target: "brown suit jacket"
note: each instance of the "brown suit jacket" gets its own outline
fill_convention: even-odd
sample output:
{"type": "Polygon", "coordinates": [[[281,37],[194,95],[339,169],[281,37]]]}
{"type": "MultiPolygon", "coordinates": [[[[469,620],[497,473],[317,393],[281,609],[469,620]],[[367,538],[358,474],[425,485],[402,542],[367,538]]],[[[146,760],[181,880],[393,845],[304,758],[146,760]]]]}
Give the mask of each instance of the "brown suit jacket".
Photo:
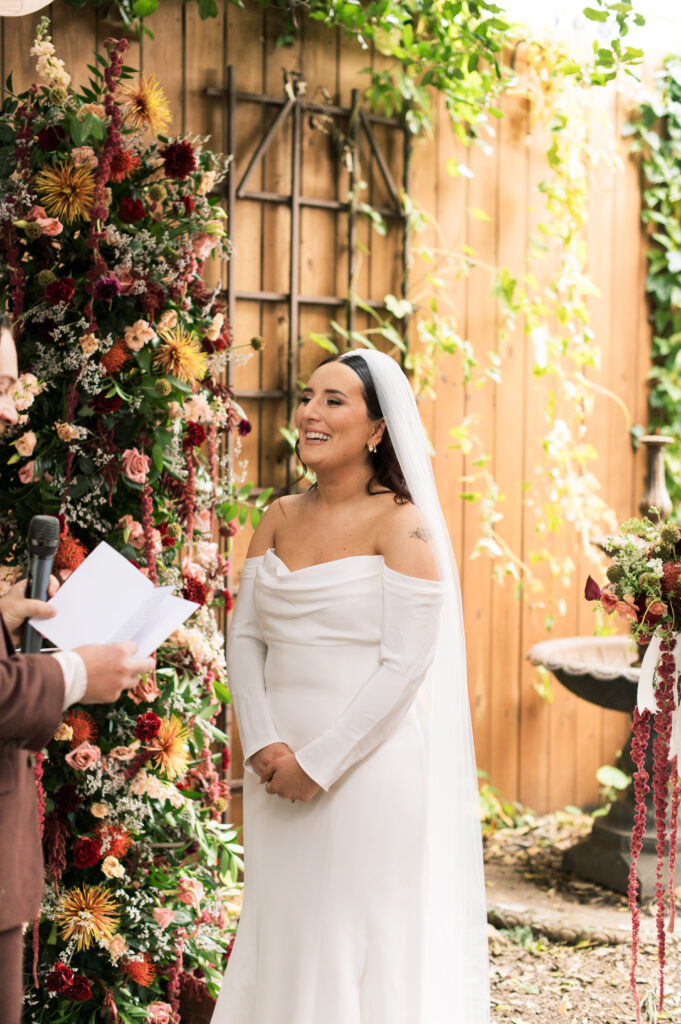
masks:
{"type": "Polygon", "coordinates": [[[63,673],[57,660],[50,656],[15,654],[8,632],[0,615],[0,932],[32,919],[40,907],[43,879],[43,866],[32,752],[41,750],[54,734],[62,715],[64,692],[63,673]]]}

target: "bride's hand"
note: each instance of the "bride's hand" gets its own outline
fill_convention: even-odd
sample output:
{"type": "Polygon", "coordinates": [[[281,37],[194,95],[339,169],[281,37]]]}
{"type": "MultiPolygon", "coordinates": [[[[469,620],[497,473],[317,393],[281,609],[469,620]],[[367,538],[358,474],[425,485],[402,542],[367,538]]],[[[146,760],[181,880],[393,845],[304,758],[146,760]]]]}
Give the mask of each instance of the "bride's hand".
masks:
{"type": "Polygon", "coordinates": [[[270,794],[295,801],[309,802],[320,788],[304,771],[296,759],[294,754],[291,752],[279,758],[267,769],[261,774],[261,782],[266,783],[266,791],[270,794]]]}
{"type": "Polygon", "coordinates": [[[290,746],[282,742],[275,742],[264,747],[251,756],[250,762],[253,769],[262,779],[262,774],[273,764],[275,760],[291,752],[290,746]]]}

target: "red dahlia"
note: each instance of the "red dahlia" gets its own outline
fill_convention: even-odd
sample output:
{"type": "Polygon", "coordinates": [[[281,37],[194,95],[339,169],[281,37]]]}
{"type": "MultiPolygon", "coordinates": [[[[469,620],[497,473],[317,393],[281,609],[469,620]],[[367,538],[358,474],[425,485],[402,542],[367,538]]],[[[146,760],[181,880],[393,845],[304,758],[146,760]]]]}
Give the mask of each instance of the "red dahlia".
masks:
{"type": "Polygon", "coordinates": [[[82,801],[77,791],[77,786],[71,782],[60,786],[55,795],[55,801],[57,810],[62,814],[67,814],[77,809],[81,805],[82,801]]]}
{"type": "Polygon", "coordinates": [[[195,204],[193,200],[190,196],[182,196],[185,212],[188,215],[194,212],[195,208],[195,204]]]}
{"type": "Polygon", "coordinates": [[[207,598],[207,590],[205,584],[197,578],[192,576],[186,576],[182,578],[184,582],[183,589],[184,596],[187,600],[198,603],[200,605],[205,605],[207,598]]]}
{"type": "Polygon", "coordinates": [[[136,737],[143,742],[149,742],[157,736],[161,725],[161,719],[153,712],[150,711],[138,716],[134,732],[136,737]]]}
{"type": "Polygon", "coordinates": [[[139,296],[136,305],[143,312],[153,317],[162,309],[166,301],[166,294],[164,290],[160,285],[153,281],[146,281],[146,291],[139,296]]]}
{"type": "Polygon", "coordinates": [[[164,159],[164,168],[167,176],[175,179],[184,180],[197,166],[195,153],[191,145],[185,141],[175,141],[160,152],[164,159]]]}
{"type": "Polygon", "coordinates": [[[46,288],[46,296],[49,302],[56,304],[59,303],[70,303],[75,291],[75,283],[73,279],[66,277],[59,280],[55,281],[46,288]]]}
{"type": "Polygon", "coordinates": [[[79,837],[74,844],[74,863],[77,868],[82,869],[94,866],[99,861],[101,854],[100,844],[95,840],[89,837],[79,837]]]}
{"type": "Polygon", "coordinates": [[[197,447],[203,444],[206,439],[206,431],[204,425],[194,422],[189,421],[187,425],[187,437],[192,447],[197,447]]]}
{"type": "Polygon", "coordinates": [[[75,975],[71,986],[68,992],[69,999],[73,1001],[85,1002],[92,997],[92,991],[90,981],[86,978],[80,975],[75,975]]]}
{"type": "Polygon", "coordinates": [[[244,437],[248,435],[251,431],[252,427],[250,423],[246,418],[242,418],[238,424],[238,432],[240,436],[244,437]]]}
{"type": "Polygon", "coordinates": [[[65,964],[59,961],[53,967],[46,977],[45,985],[48,991],[62,994],[66,992],[71,988],[74,977],[72,970],[65,964]]]}
{"type": "Polygon", "coordinates": [[[37,135],[38,145],[44,150],[50,152],[57,149],[65,135],[62,129],[52,126],[45,126],[37,135]]]}
{"type": "Polygon", "coordinates": [[[141,220],[147,215],[141,200],[128,197],[124,197],[121,201],[119,208],[119,218],[125,223],[135,223],[141,220]]]}

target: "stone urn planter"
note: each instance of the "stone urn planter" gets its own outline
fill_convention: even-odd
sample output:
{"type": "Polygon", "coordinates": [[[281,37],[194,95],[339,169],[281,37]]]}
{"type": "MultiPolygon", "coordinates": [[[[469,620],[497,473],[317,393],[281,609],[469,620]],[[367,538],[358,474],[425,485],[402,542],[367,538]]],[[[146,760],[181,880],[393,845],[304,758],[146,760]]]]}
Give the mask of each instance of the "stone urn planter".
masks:
{"type": "MultiPolygon", "coordinates": [[[[531,648],[526,657],[532,664],[545,667],[571,692],[595,705],[627,713],[631,718],[635,706],[639,669],[636,664],[637,654],[627,636],[608,637],[576,637],[543,641],[531,648]]],[[[565,852],[563,862],[565,868],[584,879],[626,894],[631,857],[629,847],[634,818],[634,797],[631,785],[612,806],[607,814],[595,819],[590,835],[565,852]]],[[[651,793],[646,803],[646,831],[638,867],[640,900],[648,900],[655,893],[656,855],[655,814],[651,793]]],[[[630,776],[635,769],[631,757],[631,734],[621,756],[620,767],[630,776]]],[[[646,769],[652,778],[652,744],[653,730],[646,753],[646,769]]],[[[676,881],[681,883],[681,856],[677,860],[676,881]]]]}

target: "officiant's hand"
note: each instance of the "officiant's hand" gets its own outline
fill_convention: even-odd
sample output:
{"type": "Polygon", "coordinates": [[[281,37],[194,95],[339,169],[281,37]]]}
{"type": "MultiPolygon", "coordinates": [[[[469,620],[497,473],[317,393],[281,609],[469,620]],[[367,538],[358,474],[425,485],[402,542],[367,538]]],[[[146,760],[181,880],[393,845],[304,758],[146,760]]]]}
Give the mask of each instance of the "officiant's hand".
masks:
{"type": "Polygon", "coordinates": [[[275,742],[264,747],[251,756],[250,761],[251,766],[257,775],[260,776],[260,780],[263,781],[262,776],[265,771],[279,758],[287,754],[292,753],[291,748],[286,744],[282,742],[275,742]]]}
{"type": "MultiPolygon", "coordinates": [[[[32,617],[47,619],[56,616],[56,610],[46,602],[25,597],[27,580],[23,579],[15,583],[0,600],[0,610],[14,645],[18,646],[21,641],[21,632],[25,619],[32,617]]],[[[55,577],[51,575],[48,588],[48,596],[52,597],[57,592],[59,584],[55,577]]]]}
{"type": "Polygon", "coordinates": [[[305,773],[292,752],[277,759],[261,776],[261,782],[266,784],[266,791],[270,794],[295,801],[307,802],[313,799],[320,787],[305,773]]]}
{"type": "Polygon", "coordinates": [[[87,672],[87,687],[81,703],[107,703],[116,700],[124,690],[136,688],[141,675],[153,671],[155,663],[154,658],[136,658],[137,643],[130,641],[119,643],[86,645],[75,649],[84,661],[87,672]]]}

